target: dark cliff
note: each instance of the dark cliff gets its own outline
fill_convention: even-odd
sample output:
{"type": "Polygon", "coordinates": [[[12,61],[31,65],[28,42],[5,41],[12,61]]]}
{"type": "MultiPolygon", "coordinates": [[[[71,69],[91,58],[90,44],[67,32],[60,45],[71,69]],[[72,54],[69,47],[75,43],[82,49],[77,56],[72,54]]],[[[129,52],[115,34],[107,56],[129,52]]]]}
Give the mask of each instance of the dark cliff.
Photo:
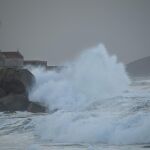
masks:
{"type": "Polygon", "coordinates": [[[134,76],[140,76],[138,77],[142,76],[140,77],[145,76],[150,76],[150,56],[143,58],[132,62],[126,65],[126,69],[129,74],[129,75],[134,76]]]}
{"type": "MultiPolygon", "coordinates": [[[[28,98],[29,91],[30,91],[35,81],[35,79],[32,73],[26,69],[21,69],[7,68],[3,68],[1,69],[0,70],[0,111],[23,111],[27,110],[32,112],[33,110],[34,112],[36,111],[31,108],[34,108],[34,104],[35,103],[31,103],[28,98]]],[[[44,110],[44,108],[39,106],[42,110],[43,112],[44,110]]],[[[35,105],[39,105],[37,104],[35,104],[35,105]]],[[[39,109],[38,109],[39,111],[41,110],[39,109]]]]}
{"type": "Polygon", "coordinates": [[[10,94],[28,94],[28,89],[29,91],[35,81],[35,79],[31,72],[26,69],[18,69],[6,68],[2,68],[4,69],[0,69],[0,89],[3,90],[4,90],[7,95],[10,94]]]}

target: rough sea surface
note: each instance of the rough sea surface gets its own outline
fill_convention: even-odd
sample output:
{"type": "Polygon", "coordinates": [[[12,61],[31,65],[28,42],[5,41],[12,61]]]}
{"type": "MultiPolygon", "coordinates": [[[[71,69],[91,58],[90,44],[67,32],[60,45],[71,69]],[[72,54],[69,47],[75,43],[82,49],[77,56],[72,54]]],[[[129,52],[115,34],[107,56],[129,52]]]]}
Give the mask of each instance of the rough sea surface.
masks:
{"type": "Polygon", "coordinates": [[[76,59],[60,72],[48,71],[48,72],[40,68],[32,69],[31,71],[35,76],[37,81],[30,94],[30,99],[34,101],[39,102],[48,107],[48,112],[44,114],[34,114],[27,112],[0,113],[0,150],[106,150],[141,150],[150,148],[150,129],[149,131],[150,123],[150,79],[142,77],[140,78],[129,78],[125,70],[124,65],[118,62],[116,56],[110,56],[103,45],[99,45],[98,47],[90,49],[84,52],[76,59]]]}
{"type": "Polygon", "coordinates": [[[102,105],[100,104],[95,104],[87,111],[83,111],[75,113],[68,111],[59,111],[52,114],[34,114],[27,112],[5,113],[0,113],[0,149],[3,150],[68,150],[131,150],[138,150],[149,149],[150,145],[150,132],[149,128],[150,124],[150,80],[139,79],[132,82],[132,85],[130,87],[130,91],[126,92],[122,97],[114,97],[111,102],[106,103],[102,105]],[[51,139],[51,135],[43,140],[36,130],[41,127],[40,132],[51,134],[54,132],[55,128],[62,130],[65,130],[66,134],[64,132],[64,143],[62,136],[62,140],[55,140],[51,139]],[[62,126],[62,124],[53,124],[56,122],[50,122],[51,118],[57,117],[57,115],[67,116],[71,117],[67,123],[64,116],[62,119],[63,121],[61,122],[58,116],[58,123],[65,121],[63,127],[68,129],[62,129],[56,126],[62,126]],[[69,126],[67,125],[72,123],[75,127],[78,123],[79,124],[78,128],[80,133],[72,130],[72,134],[70,135],[68,130],[69,126]],[[53,131],[49,131],[48,128],[53,125],[57,127],[53,127],[53,131]],[[67,142],[66,137],[68,133],[71,139],[67,142]],[[39,127],[37,127],[37,123],[41,123],[39,127]],[[74,143],[72,139],[77,139],[74,143]],[[86,131],[88,133],[81,133],[86,131]],[[97,137],[97,140],[93,139],[97,137]],[[85,137],[80,137],[84,135],[85,137]],[[81,129],[84,131],[80,131],[81,129]],[[48,124],[44,125],[41,124],[48,124]],[[43,122],[40,121],[43,120],[43,122]],[[49,122],[49,124],[46,123],[49,122]]]}

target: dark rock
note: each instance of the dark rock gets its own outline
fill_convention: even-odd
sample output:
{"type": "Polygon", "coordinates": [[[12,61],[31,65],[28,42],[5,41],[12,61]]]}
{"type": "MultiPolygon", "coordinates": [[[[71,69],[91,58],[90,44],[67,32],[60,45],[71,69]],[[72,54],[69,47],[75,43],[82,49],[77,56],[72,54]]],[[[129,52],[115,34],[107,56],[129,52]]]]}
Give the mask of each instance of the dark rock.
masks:
{"type": "Polygon", "coordinates": [[[21,81],[14,79],[8,81],[3,79],[0,83],[0,87],[4,90],[2,91],[5,91],[6,94],[10,94],[10,93],[14,94],[18,94],[27,93],[26,89],[24,85],[21,81]]]}
{"type": "Polygon", "coordinates": [[[26,69],[5,68],[4,68],[0,69],[0,111],[22,111],[27,110],[28,104],[29,106],[28,93],[31,88],[35,80],[34,77],[31,72],[26,69]]]}
{"type": "Polygon", "coordinates": [[[17,111],[24,111],[29,110],[27,111],[35,113],[40,112],[46,112],[46,108],[37,103],[31,102],[29,102],[28,95],[28,94],[32,87],[35,81],[35,79],[31,72],[26,69],[5,68],[4,68],[0,69],[0,111],[6,111],[10,112],[17,111]]]}
{"type": "Polygon", "coordinates": [[[2,89],[0,87],[0,98],[6,96],[6,92],[2,89]]]}
{"type": "Polygon", "coordinates": [[[26,69],[20,69],[6,68],[2,68],[4,69],[0,69],[0,88],[4,90],[7,94],[7,95],[11,93],[12,94],[27,94],[35,80],[34,77],[31,72],[26,69]]]}
{"type": "Polygon", "coordinates": [[[28,111],[33,113],[42,112],[46,112],[46,108],[45,107],[40,105],[40,104],[34,102],[30,102],[30,104],[29,104],[27,109],[28,111]]]}
{"type": "Polygon", "coordinates": [[[23,111],[27,110],[28,104],[29,106],[29,101],[27,95],[19,94],[15,94],[17,95],[9,95],[2,98],[0,98],[0,109],[1,107],[0,111],[23,111]]]}
{"type": "Polygon", "coordinates": [[[1,103],[0,104],[0,112],[5,111],[7,110],[5,106],[1,103]]]}

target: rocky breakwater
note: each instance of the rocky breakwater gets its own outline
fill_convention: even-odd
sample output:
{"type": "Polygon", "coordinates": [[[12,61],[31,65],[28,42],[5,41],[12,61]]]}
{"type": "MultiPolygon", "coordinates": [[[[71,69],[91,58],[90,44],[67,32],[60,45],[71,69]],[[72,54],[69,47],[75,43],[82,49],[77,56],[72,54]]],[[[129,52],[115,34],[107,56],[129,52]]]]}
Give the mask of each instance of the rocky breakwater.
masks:
{"type": "Polygon", "coordinates": [[[32,112],[45,112],[45,108],[40,105],[29,101],[28,94],[32,87],[35,81],[35,79],[32,73],[26,69],[21,69],[7,68],[4,68],[0,69],[0,111],[27,111],[25,110],[32,112]]]}

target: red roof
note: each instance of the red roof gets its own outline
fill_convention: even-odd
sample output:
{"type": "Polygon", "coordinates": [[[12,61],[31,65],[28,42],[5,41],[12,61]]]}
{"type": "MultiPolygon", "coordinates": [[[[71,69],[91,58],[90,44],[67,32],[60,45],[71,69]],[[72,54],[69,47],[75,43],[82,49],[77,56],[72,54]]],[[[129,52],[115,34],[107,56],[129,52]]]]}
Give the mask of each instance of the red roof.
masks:
{"type": "Polygon", "coordinates": [[[23,57],[19,51],[15,52],[0,52],[7,58],[19,58],[23,59],[23,57]]]}

